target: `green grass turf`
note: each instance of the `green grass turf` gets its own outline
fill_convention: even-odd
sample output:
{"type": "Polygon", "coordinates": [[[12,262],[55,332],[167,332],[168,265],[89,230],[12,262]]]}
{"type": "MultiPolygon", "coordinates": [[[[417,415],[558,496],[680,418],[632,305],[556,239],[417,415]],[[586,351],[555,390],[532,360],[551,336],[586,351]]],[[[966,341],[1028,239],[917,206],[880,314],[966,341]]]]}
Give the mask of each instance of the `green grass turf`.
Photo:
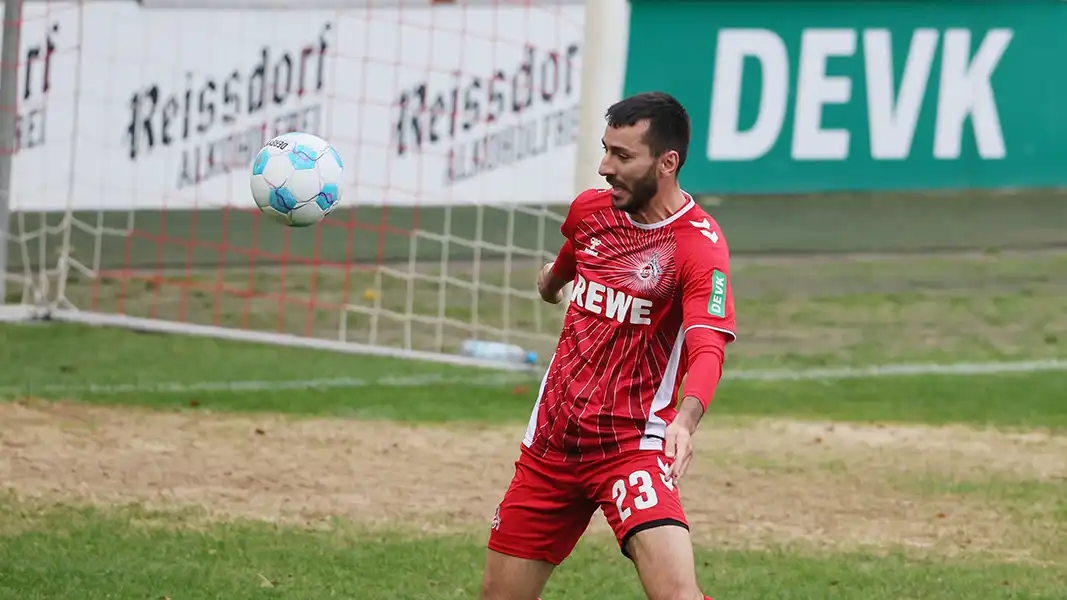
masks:
{"type": "MultiPolygon", "coordinates": [[[[397,524],[395,529],[373,529],[337,519],[328,531],[251,522],[212,523],[196,510],[156,512],[134,506],[91,509],[39,504],[0,495],[0,599],[92,598],[359,598],[476,598],[484,552],[484,537],[475,530],[466,535],[429,535],[397,524]]],[[[494,382],[471,370],[413,362],[70,325],[0,325],[0,385],[7,399],[30,395],[105,404],[143,405],[159,409],[265,411],[424,422],[519,422],[526,418],[537,387],[533,377],[494,382]],[[343,377],[374,381],[390,377],[438,375],[450,381],[402,387],[372,384],[349,388],[239,392],[155,392],[105,393],[84,391],[86,386],[244,380],[285,381],[310,374],[322,378],[343,377]],[[298,374],[279,369],[279,359],[296,352],[309,369],[298,374]],[[70,385],[69,392],[43,391],[43,387],[70,385]]],[[[922,555],[889,548],[888,554],[871,555],[776,546],[760,551],[697,549],[701,581],[709,595],[722,599],[896,600],[906,598],[1062,599],[1067,584],[1067,568],[1055,541],[1032,538],[1037,562],[1006,562],[1003,557],[922,555]]],[[[786,416],[884,422],[965,423],[1038,428],[1067,428],[1067,379],[1060,372],[964,377],[936,376],[777,382],[727,381],[721,388],[713,410],[716,415],[786,416]]],[[[977,500],[1040,531],[1062,531],[1067,519],[1062,483],[973,474],[956,476],[886,472],[889,485],[919,500],[947,495],[968,503],[977,500]]],[[[589,537],[551,581],[545,599],[642,598],[637,578],[608,538],[589,537]]]]}
{"type": "MultiPolygon", "coordinates": [[[[518,375],[410,361],[322,352],[181,336],[147,334],[117,329],[55,324],[0,325],[0,397],[30,396],[178,409],[194,405],[215,410],[266,411],[422,422],[474,421],[479,422],[521,421],[527,419],[537,388],[539,374],[518,375]],[[166,391],[92,392],[89,385],[100,385],[251,381],[289,381],[305,377],[359,379],[367,384],[334,388],[218,391],[166,391]],[[391,377],[441,376],[444,380],[403,386],[375,384],[391,377]],[[278,367],[291,353],[300,353],[297,363],[308,367],[295,373],[278,367]]],[[[1061,371],[973,376],[918,376],[802,381],[724,381],[711,411],[715,415],[789,416],[805,418],[942,424],[956,422],[998,426],[1067,428],[1067,379],[1061,371]]]]}
{"type": "MultiPolygon", "coordinates": [[[[243,522],[205,526],[196,524],[195,513],[158,513],[131,506],[106,510],[57,507],[39,509],[8,501],[0,503],[0,524],[22,524],[21,529],[0,530],[0,600],[30,600],[81,598],[195,598],[320,600],[324,598],[381,599],[468,599],[477,597],[484,554],[484,536],[413,536],[398,532],[358,530],[339,522],[326,531],[243,522]]],[[[1027,600],[1060,600],[1067,585],[1067,569],[1062,565],[996,564],[975,560],[914,559],[895,554],[879,556],[854,554],[808,555],[783,551],[717,551],[698,548],[699,579],[707,594],[726,600],[898,600],[904,598],[943,600],[969,598],[1027,600]]],[[[586,538],[554,576],[544,594],[546,600],[611,598],[636,600],[643,597],[631,566],[605,538],[586,538]]]]}

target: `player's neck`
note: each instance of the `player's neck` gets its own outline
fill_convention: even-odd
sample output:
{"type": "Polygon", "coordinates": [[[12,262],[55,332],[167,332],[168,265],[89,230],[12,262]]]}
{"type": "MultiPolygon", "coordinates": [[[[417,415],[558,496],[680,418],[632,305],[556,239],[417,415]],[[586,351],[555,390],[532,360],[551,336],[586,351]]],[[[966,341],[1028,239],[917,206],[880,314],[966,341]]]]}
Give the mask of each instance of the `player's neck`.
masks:
{"type": "Polygon", "coordinates": [[[645,208],[631,215],[634,221],[645,224],[653,224],[666,220],[685,206],[689,200],[678,186],[675,185],[658,193],[651,199],[645,208]]]}

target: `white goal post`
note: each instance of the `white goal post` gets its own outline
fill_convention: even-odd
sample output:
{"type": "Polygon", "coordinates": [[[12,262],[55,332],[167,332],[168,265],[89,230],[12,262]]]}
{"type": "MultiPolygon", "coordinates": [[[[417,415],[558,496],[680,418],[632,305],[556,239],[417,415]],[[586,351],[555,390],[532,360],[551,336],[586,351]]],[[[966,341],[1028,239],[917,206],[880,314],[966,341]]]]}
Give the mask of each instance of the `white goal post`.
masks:
{"type": "Polygon", "coordinates": [[[49,319],[507,368],[456,354],[462,340],[471,338],[511,342],[549,357],[558,335],[563,308],[540,302],[534,286],[538,267],[554,257],[567,204],[579,190],[604,184],[597,174],[604,109],[622,96],[629,13],[627,0],[313,0],[302,2],[231,0],[6,0],[0,91],[0,320],[49,319]],[[293,129],[315,132],[337,146],[345,162],[346,186],[340,207],[328,221],[310,230],[290,230],[260,218],[248,192],[248,169],[256,151],[269,137],[293,129]]]}

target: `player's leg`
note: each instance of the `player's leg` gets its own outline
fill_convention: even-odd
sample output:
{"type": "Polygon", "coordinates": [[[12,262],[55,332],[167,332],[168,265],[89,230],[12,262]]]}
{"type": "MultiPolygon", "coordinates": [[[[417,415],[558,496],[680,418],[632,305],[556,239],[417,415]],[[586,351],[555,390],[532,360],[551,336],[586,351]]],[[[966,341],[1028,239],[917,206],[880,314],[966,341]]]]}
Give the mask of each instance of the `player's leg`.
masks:
{"type": "Polygon", "coordinates": [[[696,579],[695,562],[689,530],[676,524],[665,524],[641,530],[632,534],[627,541],[626,550],[636,567],[638,574],[647,596],[651,600],[703,600],[707,598],[700,590],[696,579]]]}
{"type": "Polygon", "coordinates": [[[584,481],[599,503],[618,540],[622,553],[634,562],[649,600],[702,600],[706,597],[699,591],[687,521],[682,507],[678,488],[669,477],[670,461],[660,451],[636,451],[618,455],[594,465],[585,473],[584,481]]]}
{"type": "Polygon", "coordinates": [[[556,565],[548,561],[527,559],[505,554],[489,549],[487,553],[481,595],[481,600],[537,600],[556,565]]]}
{"type": "Polygon", "coordinates": [[[481,595],[481,600],[536,600],[550,577],[552,570],[568,556],[587,527],[597,504],[586,497],[573,465],[544,460],[524,452],[515,463],[515,475],[497,511],[490,534],[481,595]]]}

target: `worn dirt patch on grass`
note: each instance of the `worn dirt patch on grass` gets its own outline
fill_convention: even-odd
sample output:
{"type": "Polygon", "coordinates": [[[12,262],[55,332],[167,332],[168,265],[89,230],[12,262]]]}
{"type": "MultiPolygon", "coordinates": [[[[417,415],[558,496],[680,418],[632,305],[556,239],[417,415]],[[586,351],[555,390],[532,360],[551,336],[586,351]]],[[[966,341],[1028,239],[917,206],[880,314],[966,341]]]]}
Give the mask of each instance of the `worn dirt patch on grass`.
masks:
{"type": "Polygon", "coordinates": [[[720,425],[709,433],[701,433],[701,445],[706,449],[698,487],[690,483],[689,506],[695,506],[696,532],[704,531],[720,545],[732,545],[736,540],[791,541],[826,547],[844,547],[901,545],[946,553],[987,552],[1025,560],[1055,550],[1056,541],[1067,534],[1067,523],[1041,511],[1055,512],[1036,498],[1034,503],[1011,504],[978,494],[969,496],[948,491],[957,482],[972,482],[979,488],[990,481],[1047,484],[1067,492],[1067,437],[1042,432],[1008,433],[992,430],[981,431],[961,426],[935,427],[866,425],[768,419],[737,426],[720,425]],[[736,525],[735,532],[710,523],[724,519],[736,525]],[[931,481],[942,484],[928,491],[931,481]]]}
{"type": "MultiPolygon", "coordinates": [[[[201,506],[214,518],[248,517],[290,522],[314,522],[334,515],[366,523],[402,523],[433,531],[486,526],[512,474],[523,427],[482,428],[408,427],[388,423],[330,419],[300,419],[271,415],[224,415],[205,412],[162,413],[139,409],[113,409],[61,403],[28,402],[0,405],[0,483],[21,497],[102,504],[138,502],[151,507],[201,506]]],[[[1063,535],[1062,523],[1020,522],[1006,517],[1002,508],[975,498],[901,490],[890,483],[886,473],[934,473],[957,478],[973,473],[1000,472],[1014,477],[1053,480],[1067,476],[1067,438],[1039,434],[1015,435],[959,429],[848,426],[776,420],[725,423],[708,420],[698,435],[698,458],[681,487],[695,536],[703,543],[729,547],[797,543],[833,548],[911,546],[949,554],[977,550],[1027,558],[1052,535],[1063,535]]],[[[592,529],[607,531],[599,514],[592,529]]]]}

